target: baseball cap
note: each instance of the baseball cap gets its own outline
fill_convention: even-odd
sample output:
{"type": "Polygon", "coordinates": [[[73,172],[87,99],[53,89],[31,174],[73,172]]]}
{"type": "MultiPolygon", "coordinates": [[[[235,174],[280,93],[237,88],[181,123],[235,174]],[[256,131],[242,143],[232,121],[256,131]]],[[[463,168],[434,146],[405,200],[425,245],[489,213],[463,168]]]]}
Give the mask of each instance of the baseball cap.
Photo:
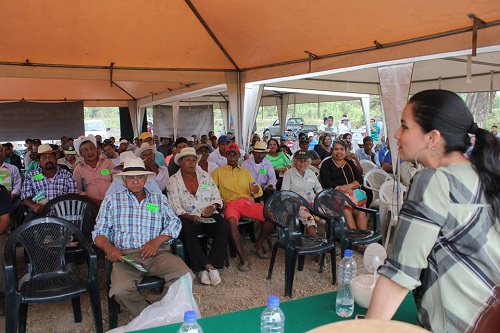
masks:
{"type": "Polygon", "coordinates": [[[122,139],[121,141],[120,139],[120,144],[125,144],[130,142],[126,139],[122,139]]]}
{"type": "Polygon", "coordinates": [[[288,140],[288,136],[284,135],[282,135],[281,138],[281,140],[288,140]]]}
{"type": "Polygon", "coordinates": [[[72,155],[76,154],[76,151],[74,147],[70,145],[67,145],[63,147],[63,153],[65,154],[72,155]]]}
{"type": "Polygon", "coordinates": [[[294,159],[312,159],[311,154],[309,151],[302,150],[297,150],[293,156],[294,159]]]}
{"type": "Polygon", "coordinates": [[[142,134],[141,132],[140,138],[139,136],[140,140],[146,140],[147,138],[151,138],[151,139],[153,138],[151,133],[147,132],[143,132],[142,134]]]}
{"type": "Polygon", "coordinates": [[[309,143],[309,141],[307,137],[302,137],[299,139],[299,143],[304,142],[309,143]]]}
{"type": "MultiPolygon", "coordinates": [[[[219,137],[217,141],[219,144],[224,143],[228,143],[230,142],[230,138],[228,136],[224,135],[223,135],[219,137]]],[[[227,146],[226,149],[227,151],[227,146]]]]}
{"type": "Polygon", "coordinates": [[[229,151],[233,151],[239,154],[237,155],[240,155],[240,149],[238,145],[234,143],[231,143],[227,145],[225,149],[226,153],[231,152],[229,151]]]}
{"type": "Polygon", "coordinates": [[[307,136],[310,137],[314,137],[314,133],[312,132],[308,132],[307,136]]]}

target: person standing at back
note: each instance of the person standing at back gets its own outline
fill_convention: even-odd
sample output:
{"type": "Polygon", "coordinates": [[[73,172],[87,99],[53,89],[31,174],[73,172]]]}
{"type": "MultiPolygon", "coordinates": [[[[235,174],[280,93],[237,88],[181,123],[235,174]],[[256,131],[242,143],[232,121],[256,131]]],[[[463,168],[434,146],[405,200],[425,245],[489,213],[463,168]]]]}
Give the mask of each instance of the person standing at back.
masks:
{"type": "Polygon", "coordinates": [[[401,158],[407,161],[415,161],[426,167],[415,175],[400,213],[392,248],[384,265],[378,269],[380,276],[376,284],[366,318],[390,320],[409,291],[413,289],[418,311],[418,321],[421,326],[434,332],[468,332],[477,331],[488,332],[497,331],[499,327],[487,329],[483,320],[495,311],[498,319],[500,278],[499,264],[500,260],[500,143],[491,133],[478,127],[464,101],[455,93],[444,90],[426,90],[414,95],[403,110],[400,127],[394,135],[401,158]],[[469,143],[469,133],[476,136],[476,146],[468,160],[464,155],[469,143]]]}

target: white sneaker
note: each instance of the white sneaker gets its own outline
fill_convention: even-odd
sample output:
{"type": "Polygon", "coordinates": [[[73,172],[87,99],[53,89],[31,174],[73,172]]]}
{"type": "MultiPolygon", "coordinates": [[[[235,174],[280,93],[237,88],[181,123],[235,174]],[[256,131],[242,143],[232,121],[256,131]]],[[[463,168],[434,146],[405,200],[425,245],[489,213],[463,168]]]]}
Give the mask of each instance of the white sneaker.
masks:
{"type": "Polygon", "coordinates": [[[208,271],[204,270],[198,274],[198,278],[199,278],[201,283],[206,285],[210,285],[211,283],[209,276],[209,275],[208,271]]]}
{"type": "Polygon", "coordinates": [[[208,273],[210,280],[211,285],[214,286],[218,285],[221,281],[220,275],[217,269],[212,269],[214,270],[209,270],[208,273]]]}

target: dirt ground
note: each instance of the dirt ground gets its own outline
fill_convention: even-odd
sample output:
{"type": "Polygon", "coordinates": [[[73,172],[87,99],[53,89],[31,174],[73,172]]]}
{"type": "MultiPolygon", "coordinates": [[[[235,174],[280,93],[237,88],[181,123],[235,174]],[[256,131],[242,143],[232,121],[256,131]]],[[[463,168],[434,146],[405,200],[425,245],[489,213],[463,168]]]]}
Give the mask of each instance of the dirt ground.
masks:
{"type": "MultiPolygon", "coordinates": [[[[241,310],[264,305],[269,294],[277,294],[283,302],[290,299],[284,297],[284,251],[279,248],[271,280],[267,280],[267,275],[270,259],[264,260],[252,259],[251,271],[243,273],[238,271],[237,266],[238,262],[237,258],[230,258],[230,267],[220,270],[222,281],[217,287],[202,285],[196,278],[193,282],[193,292],[203,317],[241,310]]],[[[84,296],[81,300],[83,319],[81,323],[74,323],[71,304],[70,300],[65,302],[30,306],[28,312],[27,332],[32,333],[65,332],[94,332],[93,319],[88,297],[84,296]]],[[[328,256],[325,272],[319,273],[319,265],[310,257],[306,257],[304,271],[296,271],[292,295],[294,299],[332,291],[337,288],[332,283],[331,264],[328,256]]],[[[101,299],[103,318],[103,323],[105,331],[109,329],[108,320],[107,299],[104,274],[104,263],[100,260],[100,269],[101,299]]],[[[133,318],[125,309],[119,315],[119,325],[125,325],[133,318]]],[[[358,271],[362,271],[362,256],[355,251],[354,257],[358,265],[358,271]]],[[[243,239],[243,245],[248,250],[252,243],[247,239],[243,239]]],[[[6,326],[0,325],[0,332],[4,332],[6,326]]],[[[339,259],[340,251],[337,247],[337,264],[339,259]]]]}

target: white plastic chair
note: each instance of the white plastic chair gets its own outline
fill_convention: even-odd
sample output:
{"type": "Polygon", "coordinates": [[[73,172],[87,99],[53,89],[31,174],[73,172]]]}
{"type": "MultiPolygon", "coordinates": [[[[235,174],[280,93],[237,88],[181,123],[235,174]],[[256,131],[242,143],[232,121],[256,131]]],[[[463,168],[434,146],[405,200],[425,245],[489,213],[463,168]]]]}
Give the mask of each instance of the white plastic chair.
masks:
{"type": "Polygon", "coordinates": [[[368,160],[360,160],[359,162],[361,166],[363,171],[363,175],[366,175],[370,170],[374,169],[378,169],[378,166],[374,163],[368,160]]]}
{"type": "Polygon", "coordinates": [[[406,195],[407,187],[401,183],[398,190],[397,183],[392,180],[384,183],[381,187],[379,192],[380,204],[379,210],[383,240],[385,239],[385,245],[386,250],[389,243],[392,228],[395,227],[398,221],[399,212],[398,207],[401,209],[402,204],[406,195]],[[398,196],[398,191],[399,193],[399,199],[398,196]]]}
{"type": "Polygon", "coordinates": [[[373,199],[371,205],[370,203],[370,208],[379,208],[379,192],[380,188],[385,182],[393,180],[392,176],[383,170],[376,168],[378,169],[373,169],[369,171],[364,175],[363,180],[363,184],[366,189],[372,190],[373,194],[373,199]]]}

